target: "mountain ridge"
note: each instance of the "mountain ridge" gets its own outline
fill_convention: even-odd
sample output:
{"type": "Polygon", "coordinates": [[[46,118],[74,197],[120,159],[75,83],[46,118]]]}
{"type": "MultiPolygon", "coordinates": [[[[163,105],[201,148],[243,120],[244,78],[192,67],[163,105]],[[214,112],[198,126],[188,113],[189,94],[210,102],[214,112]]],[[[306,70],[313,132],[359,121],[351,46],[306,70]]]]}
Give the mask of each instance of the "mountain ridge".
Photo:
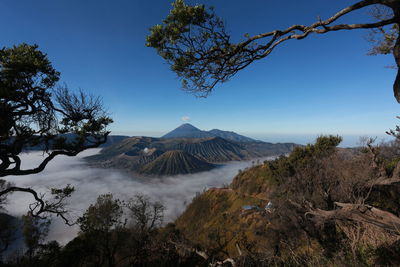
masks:
{"type": "MultiPolygon", "coordinates": [[[[162,156],[165,152],[178,150],[193,156],[198,160],[213,165],[233,161],[249,160],[256,158],[281,155],[289,152],[297,145],[292,143],[278,144],[265,143],[261,142],[245,143],[241,143],[230,141],[220,137],[196,138],[172,138],[133,137],[124,139],[120,142],[102,149],[100,153],[86,158],[90,162],[100,167],[122,169],[136,173],[161,176],[169,174],[171,170],[175,168],[180,170],[176,174],[194,173],[203,170],[199,166],[204,165],[186,155],[172,155],[176,158],[182,158],[186,162],[195,162],[192,164],[182,165],[177,161],[170,160],[170,157],[162,156]],[[159,159],[155,166],[168,166],[165,174],[155,171],[154,167],[143,167],[159,159]],[[175,162],[176,167],[171,167],[171,162],[175,162]],[[167,162],[162,163],[163,159],[167,162]]],[[[207,165],[207,169],[211,169],[211,165],[207,165]]]]}
{"type": "Polygon", "coordinates": [[[87,157],[88,161],[93,163],[102,167],[122,169],[135,173],[153,176],[171,175],[193,173],[211,169],[219,164],[231,161],[252,160],[250,159],[272,156],[277,156],[289,153],[297,145],[293,143],[284,143],[276,144],[268,143],[252,139],[232,132],[215,129],[208,131],[203,131],[188,123],[185,123],[160,138],[140,136],[142,137],[135,137],[125,138],[118,142],[102,149],[99,154],[87,157]]]}
{"type": "Polygon", "coordinates": [[[175,129],[162,136],[161,138],[167,138],[165,139],[176,138],[202,138],[213,137],[213,135],[212,134],[207,132],[208,131],[203,131],[192,125],[188,123],[186,123],[181,125],[175,129]]]}
{"type": "Polygon", "coordinates": [[[201,130],[189,123],[184,123],[173,130],[162,136],[161,138],[167,138],[165,139],[174,138],[200,138],[215,137],[219,137],[223,138],[227,140],[238,142],[255,142],[259,141],[236,133],[232,131],[225,131],[217,129],[213,129],[208,131],[201,130]]]}
{"type": "Polygon", "coordinates": [[[190,173],[206,171],[210,170],[216,166],[200,159],[188,153],[181,150],[172,150],[164,153],[152,161],[143,166],[139,171],[139,173],[143,173],[149,175],[155,175],[159,176],[164,175],[171,175],[186,174],[190,173]]]}

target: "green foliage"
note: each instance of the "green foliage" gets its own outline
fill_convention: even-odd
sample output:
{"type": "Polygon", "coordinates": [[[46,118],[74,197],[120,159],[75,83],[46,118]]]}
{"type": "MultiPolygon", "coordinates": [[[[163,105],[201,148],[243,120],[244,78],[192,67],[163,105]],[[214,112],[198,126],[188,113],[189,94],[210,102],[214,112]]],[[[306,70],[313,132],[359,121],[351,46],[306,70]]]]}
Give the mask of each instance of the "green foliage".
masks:
{"type": "Polygon", "coordinates": [[[114,199],[112,194],[99,195],[95,204],[91,204],[82,217],[78,218],[78,223],[82,232],[109,232],[113,229],[117,228],[124,225],[125,223],[121,216],[123,215],[122,202],[118,199],[114,199]]]}
{"type": "Polygon", "coordinates": [[[309,144],[304,147],[295,147],[288,157],[283,156],[275,160],[265,162],[272,176],[272,179],[278,182],[287,177],[293,176],[296,172],[296,170],[301,169],[309,165],[314,163],[316,159],[320,159],[328,156],[334,153],[336,148],[340,143],[343,137],[330,135],[328,136],[319,136],[316,140],[315,144],[309,144]]]}
{"type": "Polygon", "coordinates": [[[164,250],[165,240],[168,236],[163,236],[164,239],[159,239],[158,234],[158,229],[161,225],[164,208],[159,202],[151,202],[147,196],[143,195],[135,195],[126,203],[114,198],[111,194],[105,194],[98,197],[95,203],[90,206],[78,221],[81,229],[80,235],[67,244],[57,258],[57,262],[58,266],[152,266],[151,263],[155,261],[156,266],[164,266],[163,259],[167,260],[169,252],[164,250]],[[128,220],[131,224],[126,224],[128,220]]]}
{"type": "MultiPolygon", "coordinates": [[[[107,141],[108,132],[106,128],[112,121],[104,110],[101,99],[81,92],[72,94],[65,86],[60,88],[57,84],[60,78],[60,74],[52,65],[46,54],[39,50],[38,45],[29,45],[24,43],[9,48],[5,47],[0,50],[0,177],[15,175],[25,175],[38,173],[44,170],[48,163],[58,155],[74,156],[85,149],[97,147],[107,141]],[[46,155],[40,163],[29,169],[24,169],[20,156],[20,152],[33,147],[43,151],[46,155]]],[[[32,215],[37,216],[41,213],[51,213],[59,215],[68,223],[65,216],[66,210],[63,201],[71,195],[74,189],[69,185],[63,189],[51,189],[54,202],[44,199],[44,195],[40,195],[31,188],[22,188],[8,184],[7,187],[0,179],[0,202],[4,201],[7,194],[18,191],[32,194],[36,202],[30,206],[32,215]]]]}
{"type": "Polygon", "coordinates": [[[261,194],[265,197],[270,197],[269,194],[276,189],[276,186],[284,184],[288,181],[288,177],[293,177],[297,172],[309,167],[315,165],[318,160],[328,157],[335,153],[337,145],[341,142],[342,138],[338,136],[331,136],[321,136],[317,138],[315,144],[309,144],[303,147],[295,147],[291,153],[287,156],[283,156],[271,161],[265,161],[264,164],[249,168],[239,173],[234,179],[232,183],[232,188],[246,194],[255,195],[261,194]]]}
{"type": "Polygon", "coordinates": [[[4,138],[13,135],[22,130],[28,134],[35,133],[35,129],[28,125],[35,124],[39,126],[51,125],[55,119],[52,109],[50,89],[54,87],[59,78],[60,73],[55,70],[45,54],[38,50],[38,45],[33,45],[22,44],[11,48],[4,48],[0,50],[0,126],[0,138],[0,142],[4,138]],[[24,110],[29,114],[35,114],[27,124],[18,113],[24,114],[22,112],[16,113],[20,110],[24,110]],[[17,125],[13,124],[17,121],[17,125]]]}
{"type": "Polygon", "coordinates": [[[339,145],[343,138],[339,136],[328,135],[330,136],[319,136],[314,144],[309,144],[304,147],[296,147],[290,155],[289,155],[288,159],[291,164],[301,165],[303,160],[309,160],[315,158],[321,158],[329,155],[335,152],[335,148],[339,145]]]}
{"type": "Polygon", "coordinates": [[[8,98],[11,100],[18,102],[26,96],[26,90],[31,89],[32,97],[44,96],[49,97],[45,90],[52,88],[59,79],[60,73],[55,70],[45,54],[38,50],[38,45],[30,45],[23,43],[23,44],[9,48],[2,48],[0,51],[0,98],[8,98]]]}
{"type": "Polygon", "coordinates": [[[72,93],[65,87],[56,86],[60,78],[60,73],[54,69],[46,54],[39,50],[37,45],[22,44],[14,47],[0,49],[0,126],[0,176],[19,175],[37,173],[43,170],[48,162],[57,155],[62,154],[72,156],[88,148],[95,147],[105,142],[108,134],[106,128],[112,121],[105,112],[100,99],[83,93],[72,93]],[[21,170],[21,160],[18,156],[24,148],[36,146],[46,152],[52,151],[53,155],[48,157],[36,168],[29,170],[21,170]],[[68,138],[59,136],[62,134],[69,134],[68,138]]]}
{"type": "Polygon", "coordinates": [[[166,59],[172,59],[173,55],[171,51],[167,51],[163,52],[162,49],[166,47],[167,43],[175,44],[182,36],[182,34],[190,31],[190,25],[203,25],[210,16],[206,11],[203,5],[190,6],[186,5],[183,0],[177,0],[172,3],[173,8],[170,13],[163,22],[163,24],[159,24],[151,28],[150,31],[151,32],[146,41],[147,41],[146,45],[152,47],[156,48],[162,56],[166,59]]]}
{"type": "Polygon", "coordinates": [[[171,69],[182,79],[182,85],[183,89],[193,92],[199,93],[200,96],[207,95],[214,86],[216,82],[207,80],[219,79],[222,83],[227,80],[233,75],[232,70],[228,71],[223,71],[224,67],[233,67],[240,63],[240,56],[234,55],[235,46],[231,45],[229,41],[229,36],[225,33],[223,21],[214,14],[212,8],[208,10],[202,5],[189,6],[182,0],[176,0],[172,5],[173,8],[162,24],[155,25],[150,29],[150,33],[146,40],[146,46],[155,48],[160,56],[161,56],[171,65],[171,69]],[[227,59],[223,56],[230,57],[227,59]]]}
{"type": "Polygon", "coordinates": [[[394,170],[400,161],[400,158],[395,158],[393,159],[384,161],[384,166],[386,174],[389,178],[392,175],[394,170]]]}
{"type": "Polygon", "coordinates": [[[123,203],[118,199],[114,199],[112,194],[99,195],[95,204],[91,204],[82,216],[78,220],[81,231],[82,244],[79,246],[91,247],[90,251],[86,254],[94,266],[103,266],[107,264],[109,266],[114,266],[116,260],[115,256],[118,249],[120,249],[123,244],[122,240],[125,240],[125,226],[126,222],[123,218],[123,203]]]}
{"type": "Polygon", "coordinates": [[[304,39],[312,33],[322,34],[333,31],[365,28],[374,30],[371,39],[375,46],[370,54],[391,53],[398,36],[398,26],[393,19],[399,20],[396,4],[387,4],[382,1],[374,2],[362,1],[358,4],[348,7],[346,12],[339,12],[326,20],[320,20],[308,26],[299,24],[283,29],[277,29],[254,35],[244,34],[244,40],[236,43],[231,41],[231,36],[226,32],[224,23],[214,12],[212,8],[207,9],[202,5],[189,6],[182,0],[176,0],[172,5],[172,9],[162,23],[150,28],[150,33],[147,37],[146,46],[155,48],[159,55],[164,58],[181,80],[183,89],[202,97],[208,96],[217,84],[226,82],[237,73],[254,62],[270,55],[275,48],[287,40],[304,39]],[[375,6],[380,3],[388,7],[392,12],[389,17],[378,16],[379,23],[375,25],[367,24],[334,24],[341,17],[347,15],[367,6],[375,6]],[[388,31],[379,25],[393,27],[388,31]],[[383,35],[383,38],[375,38],[375,35],[383,35]]]}
{"type": "Polygon", "coordinates": [[[59,189],[61,188],[51,188],[51,194],[55,196],[55,199],[60,199],[70,197],[71,195],[75,190],[71,185],[67,185],[66,187],[59,189]]]}

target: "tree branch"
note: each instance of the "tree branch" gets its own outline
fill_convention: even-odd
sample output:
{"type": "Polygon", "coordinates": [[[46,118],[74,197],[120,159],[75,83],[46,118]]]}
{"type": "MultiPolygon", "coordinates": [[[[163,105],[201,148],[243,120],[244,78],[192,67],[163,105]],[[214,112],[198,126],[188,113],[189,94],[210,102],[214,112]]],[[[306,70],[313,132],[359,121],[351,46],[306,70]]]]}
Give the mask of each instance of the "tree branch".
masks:
{"type": "MultiPolygon", "coordinates": [[[[226,82],[238,72],[257,60],[265,58],[280,44],[291,39],[299,40],[308,37],[311,33],[322,34],[334,31],[377,28],[396,23],[400,23],[400,11],[396,11],[399,6],[398,1],[390,0],[364,0],[341,10],[326,20],[319,20],[309,26],[297,24],[282,30],[276,30],[252,36],[241,42],[235,44],[230,42],[230,36],[226,33],[222,20],[215,15],[213,11],[207,12],[203,6],[188,6],[182,0],[178,0],[173,4],[174,9],[167,17],[162,25],[158,25],[152,28],[151,33],[147,38],[147,46],[156,48],[159,54],[170,64],[172,69],[182,80],[183,89],[205,98],[218,83],[226,82]],[[394,10],[394,17],[372,23],[344,24],[333,25],[340,18],[357,10],[376,4],[385,5],[394,10]],[[265,41],[265,43],[258,44],[257,41],[265,41]],[[186,14],[183,16],[173,15],[178,14],[186,14]],[[186,18],[191,16],[192,20],[186,18]],[[199,13],[198,18],[195,14],[199,13]]],[[[400,76],[394,85],[396,98],[400,101],[396,90],[400,90],[400,76]]],[[[396,59],[400,57],[395,54],[396,59]]]]}
{"type": "Polygon", "coordinates": [[[68,211],[64,209],[64,204],[62,203],[65,198],[70,195],[59,196],[57,203],[48,203],[47,201],[43,200],[43,196],[39,196],[37,192],[31,188],[25,188],[13,186],[7,188],[4,190],[0,191],[0,197],[4,196],[10,193],[17,192],[22,192],[31,194],[34,198],[36,202],[30,205],[30,213],[33,217],[44,218],[39,215],[46,213],[50,213],[62,218],[67,225],[71,226],[76,224],[76,222],[72,223],[64,216],[68,211]]]}
{"type": "Polygon", "coordinates": [[[328,211],[319,209],[316,209],[306,213],[305,216],[311,219],[318,225],[331,221],[349,221],[365,223],[374,225],[391,232],[399,234],[400,224],[400,218],[393,214],[389,212],[378,209],[372,206],[347,203],[334,202],[340,208],[338,209],[328,211]]]}
{"type": "Polygon", "coordinates": [[[88,149],[93,148],[97,148],[98,146],[107,142],[107,138],[110,132],[106,132],[103,139],[90,145],[83,146],[78,149],[73,151],[69,151],[57,150],[50,153],[36,168],[24,170],[19,169],[20,164],[15,167],[17,168],[10,169],[0,170],[0,177],[3,177],[11,175],[19,176],[39,173],[43,171],[49,162],[59,155],[63,155],[71,157],[78,155],[81,152],[88,149]]]}

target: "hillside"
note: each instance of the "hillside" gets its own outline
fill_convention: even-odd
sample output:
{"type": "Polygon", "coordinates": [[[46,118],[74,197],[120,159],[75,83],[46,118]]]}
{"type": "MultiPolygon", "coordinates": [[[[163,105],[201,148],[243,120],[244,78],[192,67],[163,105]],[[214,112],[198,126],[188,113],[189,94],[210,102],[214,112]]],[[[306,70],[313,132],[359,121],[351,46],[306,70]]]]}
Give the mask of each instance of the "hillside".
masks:
{"type": "Polygon", "coordinates": [[[239,144],[231,142],[222,138],[216,137],[212,137],[210,138],[199,139],[192,141],[178,142],[172,147],[175,149],[181,150],[193,155],[205,161],[217,163],[220,162],[224,162],[247,159],[251,159],[251,151],[247,151],[244,147],[239,144]]]}
{"type": "Polygon", "coordinates": [[[256,142],[257,140],[241,135],[238,134],[232,131],[225,131],[217,129],[213,129],[209,131],[207,131],[211,134],[231,141],[247,143],[248,142],[256,142]]]}
{"type": "Polygon", "coordinates": [[[142,167],[139,171],[140,173],[148,175],[155,175],[159,176],[164,175],[172,175],[194,173],[198,172],[207,171],[215,167],[214,165],[207,162],[201,160],[183,151],[177,150],[171,150],[173,151],[168,151],[142,167]]]}
{"type": "MultiPolygon", "coordinates": [[[[399,215],[400,165],[396,159],[396,167],[386,168],[386,173],[378,180],[368,151],[360,151],[332,148],[338,143],[335,137],[318,139],[315,145],[296,148],[290,155],[240,171],[229,186],[225,188],[213,188],[195,197],[184,212],[175,222],[176,228],[194,245],[214,252],[221,258],[239,258],[241,254],[254,261],[251,266],[262,264],[274,266],[311,266],[313,262],[319,266],[398,266],[400,259],[396,254],[398,250],[400,220],[399,215]],[[265,211],[266,204],[271,201],[273,207],[265,211]]],[[[394,166],[392,161],[382,162],[388,166],[394,166]]]]}
{"type": "MultiPolygon", "coordinates": [[[[200,195],[195,198],[185,211],[175,222],[177,228],[187,238],[193,243],[202,247],[212,249],[220,240],[216,240],[211,236],[222,236],[225,241],[224,250],[228,253],[230,257],[238,257],[239,254],[235,244],[245,239],[254,245],[257,251],[261,251],[268,242],[267,230],[269,226],[269,222],[264,211],[264,208],[268,202],[268,195],[257,196],[257,194],[246,194],[234,189],[230,186],[229,188],[213,188],[200,195]],[[244,210],[243,206],[252,206],[259,207],[261,210],[244,210]]],[[[263,187],[263,183],[254,183],[255,187],[263,187]]],[[[258,176],[251,176],[255,178],[258,176]]]]}

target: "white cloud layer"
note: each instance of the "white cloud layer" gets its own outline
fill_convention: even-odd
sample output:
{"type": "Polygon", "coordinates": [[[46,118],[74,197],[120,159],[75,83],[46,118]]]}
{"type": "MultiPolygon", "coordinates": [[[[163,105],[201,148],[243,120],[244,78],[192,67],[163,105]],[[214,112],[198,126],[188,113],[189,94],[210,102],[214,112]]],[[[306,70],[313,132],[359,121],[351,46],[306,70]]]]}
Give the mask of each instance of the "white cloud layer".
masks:
{"type": "MultiPolygon", "coordinates": [[[[143,193],[155,200],[162,202],[166,207],[165,222],[172,221],[184,210],[196,193],[211,187],[217,187],[231,182],[233,177],[237,174],[239,169],[243,169],[252,164],[251,162],[233,162],[207,172],[170,177],[156,178],[147,178],[133,177],[121,171],[110,169],[104,169],[89,167],[84,162],[83,157],[97,153],[100,149],[94,149],[83,152],[76,157],[59,156],[54,159],[42,173],[33,175],[21,176],[10,176],[5,178],[18,186],[31,187],[40,192],[49,192],[48,188],[57,187],[61,188],[70,183],[76,189],[69,201],[70,216],[75,219],[81,215],[92,202],[93,204],[99,194],[111,193],[118,199],[128,199],[136,193],[143,193]]],[[[78,226],[70,227],[65,225],[62,220],[55,218],[52,223],[48,239],[58,241],[64,244],[73,238],[79,230],[78,226]]],[[[27,212],[27,207],[33,200],[29,194],[21,193],[16,193],[9,196],[6,208],[10,214],[19,216],[27,212]]],[[[43,159],[41,154],[36,152],[22,155],[22,160],[26,167],[32,167],[43,159]]]]}

